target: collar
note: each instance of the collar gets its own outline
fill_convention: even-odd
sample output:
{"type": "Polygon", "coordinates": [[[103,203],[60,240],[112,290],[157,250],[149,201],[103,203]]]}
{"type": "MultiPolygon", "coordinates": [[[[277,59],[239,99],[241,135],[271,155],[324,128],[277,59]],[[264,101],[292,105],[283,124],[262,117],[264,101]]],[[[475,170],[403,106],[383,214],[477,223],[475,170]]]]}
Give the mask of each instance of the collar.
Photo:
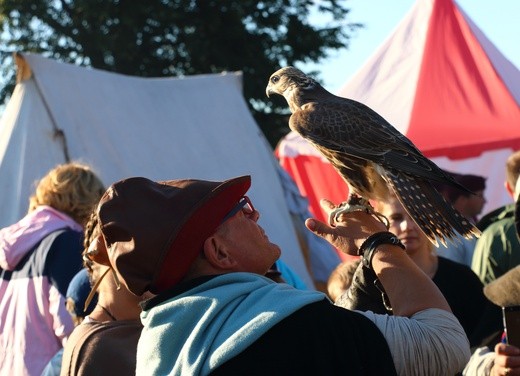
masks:
{"type": "Polygon", "coordinates": [[[199,277],[185,281],[183,281],[153,297],[140,303],[140,305],[143,311],[148,310],[180,294],[206,282],[218,276],[219,275],[211,275],[199,277]]]}

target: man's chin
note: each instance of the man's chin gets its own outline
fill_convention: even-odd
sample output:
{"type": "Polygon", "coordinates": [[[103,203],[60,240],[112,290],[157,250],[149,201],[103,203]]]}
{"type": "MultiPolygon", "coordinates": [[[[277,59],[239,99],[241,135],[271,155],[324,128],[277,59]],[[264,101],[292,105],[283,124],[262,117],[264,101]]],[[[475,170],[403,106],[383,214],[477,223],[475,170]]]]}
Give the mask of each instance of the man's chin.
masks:
{"type": "Polygon", "coordinates": [[[279,246],[275,245],[273,246],[275,246],[277,251],[277,255],[276,260],[280,259],[281,255],[281,250],[279,246]]]}

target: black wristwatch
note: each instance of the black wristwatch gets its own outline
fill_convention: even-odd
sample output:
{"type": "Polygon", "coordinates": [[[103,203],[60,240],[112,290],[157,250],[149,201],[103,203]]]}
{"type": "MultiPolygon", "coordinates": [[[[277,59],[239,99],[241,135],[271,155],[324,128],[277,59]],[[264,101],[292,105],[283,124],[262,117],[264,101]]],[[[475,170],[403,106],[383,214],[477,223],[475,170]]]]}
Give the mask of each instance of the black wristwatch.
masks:
{"type": "Polygon", "coordinates": [[[400,247],[405,251],[405,247],[402,243],[397,236],[390,232],[379,232],[373,234],[367,238],[359,248],[358,250],[358,254],[361,258],[363,265],[368,268],[372,270],[372,260],[376,249],[379,245],[384,244],[398,245],[400,247]]]}

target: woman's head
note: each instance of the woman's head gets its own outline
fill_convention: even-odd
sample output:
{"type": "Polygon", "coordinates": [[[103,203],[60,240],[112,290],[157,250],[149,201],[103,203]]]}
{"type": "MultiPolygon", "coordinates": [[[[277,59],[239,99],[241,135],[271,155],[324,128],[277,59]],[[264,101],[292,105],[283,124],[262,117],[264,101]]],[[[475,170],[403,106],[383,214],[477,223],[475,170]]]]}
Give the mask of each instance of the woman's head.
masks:
{"type": "Polygon", "coordinates": [[[403,206],[395,196],[391,195],[386,200],[376,202],[375,209],[386,217],[389,221],[389,231],[397,235],[406,248],[407,253],[410,255],[414,254],[424,249],[430,251],[432,247],[431,243],[406,211],[403,206]]]}
{"type": "Polygon", "coordinates": [[[57,166],[46,174],[38,183],[35,192],[30,198],[29,211],[34,210],[37,206],[46,205],[66,214],[72,218],[81,225],[85,225],[92,210],[99,201],[105,189],[99,177],[86,165],[78,163],[68,163],[57,166]]]}

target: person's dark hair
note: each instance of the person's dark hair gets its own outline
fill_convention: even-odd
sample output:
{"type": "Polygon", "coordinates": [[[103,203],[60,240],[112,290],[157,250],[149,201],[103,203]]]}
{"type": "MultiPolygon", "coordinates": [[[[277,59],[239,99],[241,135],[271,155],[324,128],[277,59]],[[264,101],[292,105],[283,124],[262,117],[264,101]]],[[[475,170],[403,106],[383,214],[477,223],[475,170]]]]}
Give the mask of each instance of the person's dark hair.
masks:
{"type": "MultiPolygon", "coordinates": [[[[486,179],[481,176],[469,174],[455,174],[454,179],[459,183],[468,189],[473,192],[484,191],[486,187],[486,179]]],[[[468,197],[472,194],[459,189],[452,187],[446,187],[444,191],[446,197],[450,203],[454,203],[460,196],[468,197]]]]}

